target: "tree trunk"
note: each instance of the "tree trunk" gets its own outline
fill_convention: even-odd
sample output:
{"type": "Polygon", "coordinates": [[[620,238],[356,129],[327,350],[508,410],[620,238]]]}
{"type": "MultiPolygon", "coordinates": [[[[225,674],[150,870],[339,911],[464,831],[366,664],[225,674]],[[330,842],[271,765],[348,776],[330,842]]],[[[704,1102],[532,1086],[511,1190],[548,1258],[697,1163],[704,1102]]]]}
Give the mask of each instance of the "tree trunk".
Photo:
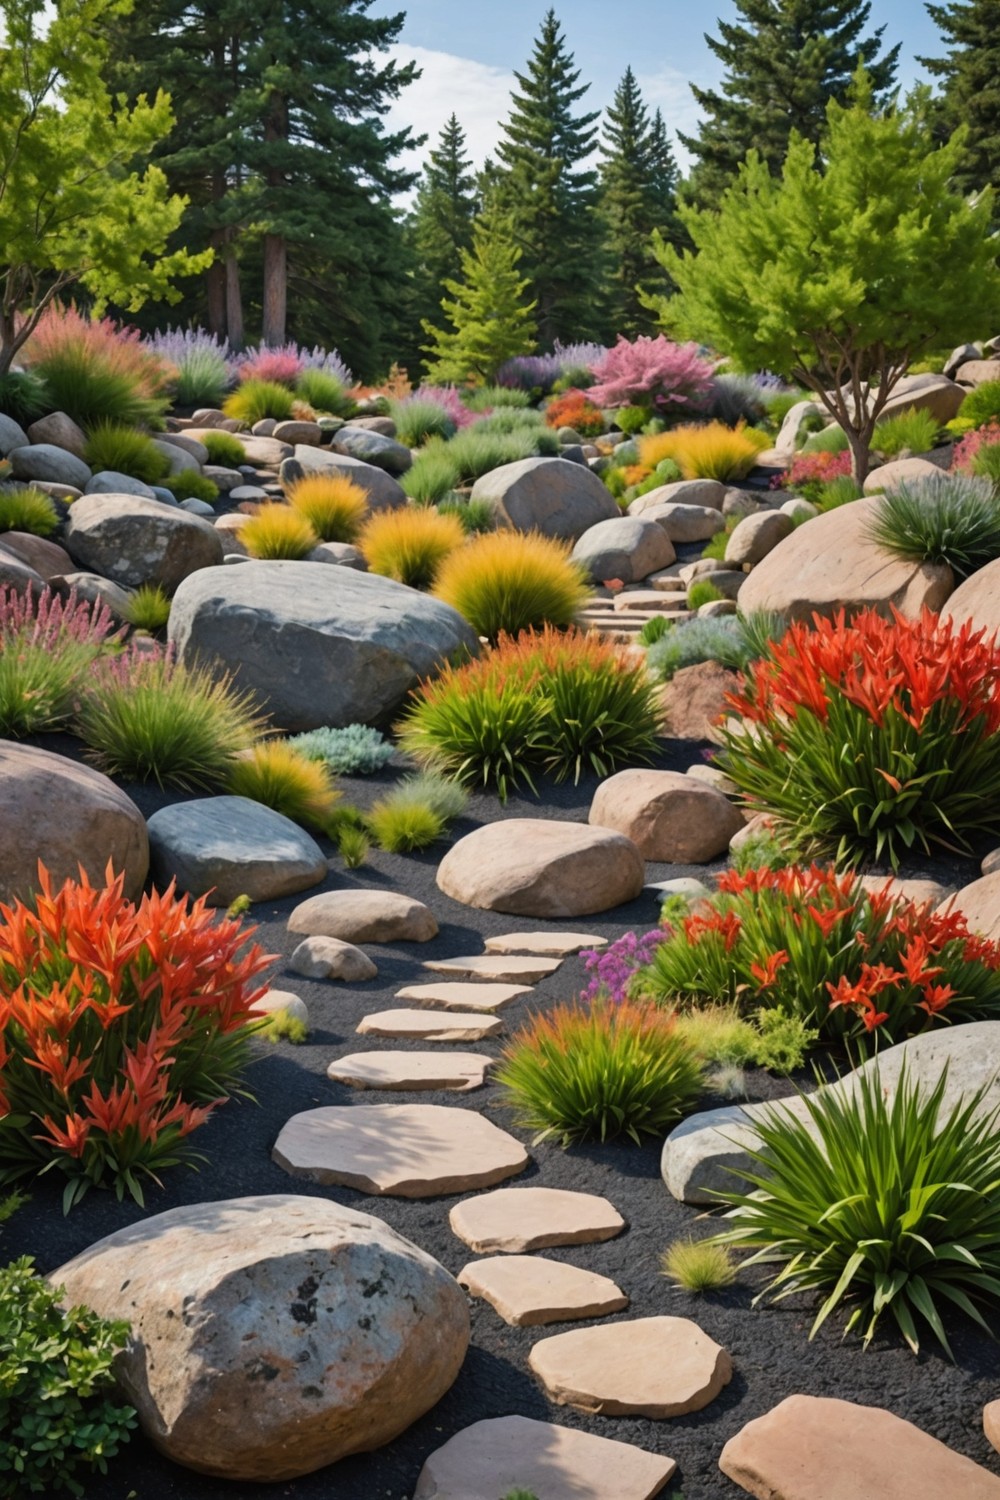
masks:
{"type": "Polygon", "coordinates": [[[230,228],[226,232],[225,269],[226,311],[227,332],[230,345],[237,352],[244,346],[244,323],[239,264],[236,254],[234,240],[234,231],[230,228]]]}
{"type": "Polygon", "coordinates": [[[864,432],[848,431],[847,434],[852,456],[852,476],[859,490],[863,490],[864,483],[869,471],[871,435],[870,425],[864,432]]]}
{"type": "Polygon", "coordinates": [[[262,338],[264,343],[273,346],[284,345],[286,334],[287,276],[287,245],[284,235],[266,234],[263,243],[263,303],[262,338]]]}
{"type": "Polygon", "coordinates": [[[224,258],[224,230],[216,229],[211,234],[210,243],[216,257],[206,273],[207,317],[209,331],[220,339],[227,337],[226,292],[226,272],[224,258]]]}

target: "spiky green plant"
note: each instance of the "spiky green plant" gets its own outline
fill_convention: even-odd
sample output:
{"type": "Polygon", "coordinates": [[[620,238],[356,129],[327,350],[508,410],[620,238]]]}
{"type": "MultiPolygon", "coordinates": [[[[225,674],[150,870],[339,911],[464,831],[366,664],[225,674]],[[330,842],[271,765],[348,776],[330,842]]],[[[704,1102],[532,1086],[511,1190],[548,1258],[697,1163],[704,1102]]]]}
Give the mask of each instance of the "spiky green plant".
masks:
{"type": "Polygon", "coordinates": [[[0,533],[14,531],[26,533],[41,537],[50,537],[59,527],[59,514],[51,498],[42,491],[32,488],[10,488],[0,485],[0,533]]]}
{"type": "Polygon", "coordinates": [[[893,492],[880,496],[868,529],[872,539],[894,555],[920,562],[948,563],[961,579],[1000,556],[1000,500],[990,479],[959,474],[943,474],[899,485],[893,492]]]}
{"type": "Polygon", "coordinates": [[[735,1282],[737,1271],[732,1254],[728,1247],[712,1240],[679,1239],[668,1247],[661,1259],[661,1272],[682,1289],[694,1293],[703,1293],[723,1288],[735,1282]]]}
{"type": "Polygon", "coordinates": [[[159,631],[165,627],[169,618],[171,601],[161,585],[147,582],[135,590],[123,610],[124,617],[134,628],[152,633],[159,631]]]}

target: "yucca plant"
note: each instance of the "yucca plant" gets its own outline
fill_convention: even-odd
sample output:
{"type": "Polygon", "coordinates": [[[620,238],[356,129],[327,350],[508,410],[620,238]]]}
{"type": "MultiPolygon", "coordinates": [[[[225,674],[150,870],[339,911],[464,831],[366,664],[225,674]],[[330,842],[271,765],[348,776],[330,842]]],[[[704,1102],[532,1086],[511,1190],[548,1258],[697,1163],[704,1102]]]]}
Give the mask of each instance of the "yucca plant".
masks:
{"type": "Polygon", "coordinates": [[[231,764],[227,789],[233,794],[242,796],[272,808],[295,822],[325,829],[340,795],[325,762],[308,758],[287,740],[274,739],[261,742],[231,764]]]}
{"type": "Polygon", "coordinates": [[[329,474],[315,474],[306,476],[288,487],[287,500],[292,509],[309,523],[318,538],[325,542],[354,543],[369,512],[366,492],[345,475],[329,474]]]}
{"type": "Polygon", "coordinates": [[[434,593],[464,616],[479,634],[494,642],[503,633],[512,635],[549,625],[567,629],[592,595],[583,568],[571,559],[568,546],[557,539],[505,530],[476,536],[446,559],[438,575],[434,593]]]}
{"type": "Polygon", "coordinates": [[[42,537],[50,537],[59,527],[59,514],[51,498],[42,491],[32,488],[10,488],[0,485],[0,533],[11,531],[23,532],[42,537]]]}
{"type": "Polygon", "coordinates": [[[688,1045],[678,1035],[671,1018],[656,1009],[627,1002],[611,1005],[598,1001],[590,1005],[561,1005],[548,1012],[536,1013],[505,1047],[496,1077],[521,1126],[536,1131],[535,1142],[554,1136],[564,1145],[587,1139],[607,1140],[624,1134],[640,1145],[643,1133],[662,1137],[697,1100],[703,1085],[702,1070],[688,1045]]]}
{"type": "Polygon", "coordinates": [[[233,434],[223,429],[203,430],[198,439],[208,451],[208,463],[235,469],[247,462],[246,450],[242,442],[233,434]]]}
{"type": "Polygon", "coordinates": [[[875,1067],[803,1098],[807,1120],[774,1107],[754,1123],[760,1144],[750,1152],[755,1170],[741,1173],[753,1190],[729,1195],[731,1227],[719,1242],[756,1251],[747,1262],[782,1266],[760,1297],[816,1292],[825,1295],[809,1333],[811,1338],[833,1313],[846,1312],[845,1334],[856,1330],[868,1346],[883,1315],[890,1316],[914,1354],[920,1350],[919,1325],[926,1324],[952,1357],[942,1316],[955,1307],[991,1332],[978,1305],[1000,1301],[1000,1140],[997,1107],[988,1107],[989,1085],[965,1097],[946,1112],[947,1066],[929,1089],[903,1067],[894,1091],[885,1088],[875,1067]]]}
{"type": "Polygon", "coordinates": [[[1000,500],[990,479],[942,472],[939,476],[902,484],[890,493],[880,496],[868,529],[873,541],[898,556],[918,562],[948,563],[960,579],[1000,556],[1000,500]]]}
{"type": "Polygon", "coordinates": [[[257,422],[267,418],[285,420],[292,417],[295,400],[293,392],[279,382],[249,379],[224,400],[222,409],[226,416],[243,422],[252,427],[257,422]]]}
{"type": "Polygon", "coordinates": [[[120,422],[101,420],[90,428],[85,453],[86,462],[94,472],[105,470],[125,474],[150,485],[156,485],[169,474],[170,464],[167,457],[147,435],[120,422]]]}
{"type": "Polygon", "coordinates": [[[459,520],[430,507],[407,507],[402,509],[378,511],[369,518],[359,538],[359,544],[371,572],[392,578],[413,588],[426,589],[433,585],[446,559],[465,543],[465,532],[459,520]]]}
{"type": "Polygon", "coordinates": [[[147,583],[142,585],[134,591],[123,611],[125,620],[136,629],[152,633],[162,630],[167,625],[172,601],[160,585],[147,583]]]}
{"type": "Polygon", "coordinates": [[[240,529],[240,539],[251,556],[260,559],[304,559],[318,544],[320,539],[307,517],[291,506],[279,502],[261,505],[240,529]]]}

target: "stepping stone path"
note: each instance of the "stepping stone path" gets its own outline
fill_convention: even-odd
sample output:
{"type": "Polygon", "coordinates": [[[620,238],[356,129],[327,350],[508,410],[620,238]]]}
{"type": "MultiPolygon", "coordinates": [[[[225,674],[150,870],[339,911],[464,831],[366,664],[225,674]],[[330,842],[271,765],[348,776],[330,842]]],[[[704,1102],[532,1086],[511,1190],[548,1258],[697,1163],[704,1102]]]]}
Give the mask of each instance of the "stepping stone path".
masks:
{"type": "Polygon", "coordinates": [[[467,1092],[482,1086],[488,1069],[495,1062],[491,1057],[480,1054],[382,1050],[351,1054],[336,1060],[328,1066],[327,1077],[360,1089],[415,1090],[441,1089],[467,1092]]]}
{"type": "Polygon", "coordinates": [[[288,920],[288,932],[295,934],[336,938],[353,944],[366,943],[386,944],[403,941],[426,942],[437,936],[439,930],[436,918],[424,904],[410,897],[391,892],[362,890],[339,890],[322,892],[296,906],[288,920]]]}
{"type": "Polygon", "coordinates": [[[273,1160],[292,1175],[325,1185],[344,1185],[371,1194],[415,1198],[460,1193],[501,1182],[523,1170],[531,1160],[521,1143],[475,1111],[436,1105],[406,1104],[316,1108],[296,1115],[285,1124],[272,1151],[273,1160]]]}
{"type": "Polygon", "coordinates": [[[653,1500],[677,1471],[675,1460],[593,1434],[519,1416],[479,1421],[461,1431],[430,1456],[423,1466],[413,1500],[496,1500],[513,1489],[522,1488],[551,1500],[653,1500]]]}
{"type": "Polygon", "coordinates": [[[378,968],[366,953],[349,943],[333,937],[316,936],[307,938],[295,948],[289,960],[289,967],[296,973],[311,979],[332,979],[350,982],[363,982],[377,977],[378,968]]]}
{"type": "Polygon", "coordinates": [[[555,1246],[602,1242],[616,1237],[626,1226],[625,1220],[607,1200],[595,1194],[540,1187],[499,1189],[457,1204],[450,1210],[449,1221],[453,1233],[477,1253],[484,1254],[500,1251],[517,1253],[555,1246]]]}
{"type": "Polygon", "coordinates": [[[564,957],[585,950],[599,950],[607,946],[609,939],[591,934],[560,932],[533,931],[489,936],[485,942],[486,952],[500,954],[526,954],[564,957]]]}
{"type": "Polygon", "coordinates": [[[620,1311],[628,1306],[629,1298],[610,1278],[560,1261],[524,1255],[506,1255],[468,1263],[456,1279],[474,1296],[488,1301],[506,1323],[515,1326],[539,1325],[575,1319],[594,1318],[620,1311]]]}
{"type": "Polygon", "coordinates": [[[432,972],[463,978],[515,983],[520,982],[532,985],[556,972],[561,967],[561,959],[525,956],[484,955],[464,956],[450,959],[425,961],[421,966],[432,972]]]}
{"type": "Polygon", "coordinates": [[[1000,1479],[923,1431],[886,1410],[836,1399],[794,1395],[747,1425],[725,1445],[719,1463],[720,1470],[746,1492],[762,1500],[939,1500],[1000,1500],[1000,1479]]]}
{"type": "Polygon", "coordinates": [[[447,1016],[438,1016],[428,1010],[412,1009],[395,1009],[372,1014],[363,1018],[356,1029],[359,1034],[396,1038],[409,1038],[438,1042],[463,1042],[480,1040],[499,1033],[504,1029],[501,1019],[469,1013],[453,1013],[447,1016]]]}
{"type": "Polygon", "coordinates": [[[406,987],[396,992],[396,999],[409,1001],[417,1006],[447,1010],[489,1013],[504,1009],[520,998],[531,993],[530,986],[512,984],[443,982],[406,987]]]}
{"type": "Polygon", "coordinates": [[[659,1316],[566,1332],[542,1340],[532,1348],[528,1363],[552,1401],[592,1414],[642,1416],[659,1419],[683,1415],[706,1407],[732,1378],[730,1355],[689,1319],[659,1316]]]}

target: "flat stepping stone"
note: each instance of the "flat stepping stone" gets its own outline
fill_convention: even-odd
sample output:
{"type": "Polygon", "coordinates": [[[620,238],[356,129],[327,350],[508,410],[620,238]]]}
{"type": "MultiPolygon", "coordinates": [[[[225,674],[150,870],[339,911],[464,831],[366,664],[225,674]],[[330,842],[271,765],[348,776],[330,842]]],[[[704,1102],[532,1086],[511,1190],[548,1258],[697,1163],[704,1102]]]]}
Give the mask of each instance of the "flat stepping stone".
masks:
{"type": "Polygon", "coordinates": [[[731,1356],[690,1319],[665,1316],[656,1316],[589,1329],[574,1330],[541,1340],[531,1350],[528,1363],[552,1401],[592,1414],[642,1416],[659,1419],[683,1415],[706,1407],[732,1378],[731,1356]]]}
{"type": "Polygon", "coordinates": [[[469,1013],[453,1013],[447,1016],[439,1016],[428,1010],[400,1008],[371,1014],[363,1018],[356,1029],[358,1034],[395,1038],[412,1038],[425,1041],[444,1042],[476,1041],[500,1033],[503,1029],[503,1022],[498,1018],[469,1013]]]}
{"type": "Polygon", "coordinates": [[[316,1108],[291,1117],[280,1133],[272,1152],[273,1160],[293,1176],[321,1184],[348,1186],[370,1194],[416,1198],[461,1193],[500,1182],[523,1170],[531,1159],[521,1143],[474,1110],[415,1103],[316,1108]]]}
{"type": "Polygon", "coordinates": [[[608,1315],[628,1307],[629,1299],[610,1278],[560,1261],[527,1255],[504,1255],[468,1263],[456,1279],[474,1296],[488,1301],[505,1322],[513,1326],[529,1326],[608,1315]]]}
{"type": "Polygon", "coordinates": [[[462,1430],[427,1458],[417,1482],[413,1500],[495,1500],[513,1490],[522,1489],[551,1500],[653,1500],[677,1472],[674,1459],[593,1434],[520,1416],[509,1416],[479,1421],[462,1430]]]}
{"type": "Polygon", "coordinates": [[[289,967],[296,973],[308,978],[340,980],[347,982],[363,982],[377,977],[378,968],[366,953],[352,944],[333,937],[316,936],[306,938],[294,950],[289,960],[289,967]]]}
{"type": "Polygon", "coordinates": [[[615,1237],[626,1227],[626,1222],[609,1201],[595,1194],[541,1187],[500,1189],[456,1204],[450,1211],[449,1222],[453,1233],[477,1253],[510,1252],[517,1253],[555,1246],[602,1242],[615,1237]]]}
{"type": "Polygon", "coordinates": [[[718,1464],[722,1472],[750,1495],[777,1500],[917,1500],[1000,1500],[1000,1478],[910,1423],[885,1410],[832,1398],[793,1395],[742,1428],[724,1447],[718,1464]]]}
{"type": "Polygon", "coordinates": [[[387,944],[404,941],[425,942],[434,938],[439,930],[436,918],[424,904],[408,896],[386,891],[360,890],[324,891],[296,906],[288,919],[288,931],[294,934],[335,938],[354,944],[366,943],[387,944]]]}
{"type": "Polygon", "coordinates": [[[462,978],[507,982],[521,982],[532,985],[556,972],[561,965],[561,959],[512,955],[485,954],[447,959],[425,961],[422,966],[429,971],[462,978]]]}
{"type": "Polygon", "coordinates": [[[571,932],[555,932],[531,931],[490,936],[485,940],[486,953],[505,954],[525,954],[563,957],[590,949],[599,950],[607,946],[608,939],[596,935],[571,932]]]}
{"type": "Polygon", "coordinates": [[[416,1006],[463,1012],[490,1013],[504,1009],[520,998],[531,993],[531,986],[494,983],[469,983],[457,981],[444,981],[406,987],[396,992],[396,998],[409,1001],[416,1006]]]}
{"type": "Polygon", "coordinates": [[[327,1077],[360,1089],[409,1090],[445,1089],[459,1091],[469,1091],[482,1086],[488,1069],[496,1060],[483,1054],[384,1050],[358,1053],[339,1058],[328,1066],[327,1077]]]}

